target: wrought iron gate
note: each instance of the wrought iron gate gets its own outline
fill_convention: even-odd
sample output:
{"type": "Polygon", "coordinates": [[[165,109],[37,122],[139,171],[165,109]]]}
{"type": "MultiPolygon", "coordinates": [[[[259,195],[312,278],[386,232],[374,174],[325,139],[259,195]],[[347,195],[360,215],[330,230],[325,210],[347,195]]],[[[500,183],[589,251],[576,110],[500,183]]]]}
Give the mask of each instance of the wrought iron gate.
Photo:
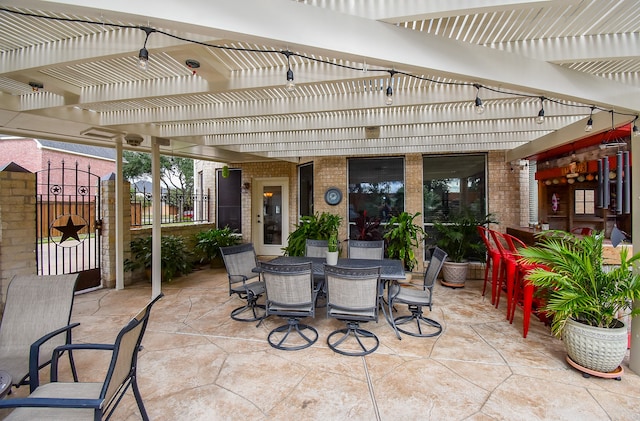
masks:
{"type": "Polygon", "coordinates": [[[83,290],[99,286],[101,282],[100,263],[101,259],[100,234],[101,230],[100,205],[100,177],[90,172],[90,166],[85,170],[80,170],[77,161],[74,167],[66,167],[63,160],[61,166],[54,169],[49,161],[47,169],[36,172],[36,254],[38,274],[42,276],[59,274],[80,273],[76,289],[83,290]]]}

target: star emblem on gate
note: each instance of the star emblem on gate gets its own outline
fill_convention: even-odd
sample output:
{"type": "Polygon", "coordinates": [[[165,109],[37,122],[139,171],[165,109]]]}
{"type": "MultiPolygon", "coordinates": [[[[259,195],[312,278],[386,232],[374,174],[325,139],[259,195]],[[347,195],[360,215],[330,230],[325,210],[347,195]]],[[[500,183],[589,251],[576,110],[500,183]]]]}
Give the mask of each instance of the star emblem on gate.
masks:
{"type": "Polygon", "coordinates": [[[52,226],[57,230],[63,233],[60,243],[62,243],[67,240],[71,238],[77,240],[75,241],[80,241],[79,235],[79,231],[87,225],[83,224],[77,225],[73,223],[71,216],[69,216],[66,225],[62,225],[52,226]]]}

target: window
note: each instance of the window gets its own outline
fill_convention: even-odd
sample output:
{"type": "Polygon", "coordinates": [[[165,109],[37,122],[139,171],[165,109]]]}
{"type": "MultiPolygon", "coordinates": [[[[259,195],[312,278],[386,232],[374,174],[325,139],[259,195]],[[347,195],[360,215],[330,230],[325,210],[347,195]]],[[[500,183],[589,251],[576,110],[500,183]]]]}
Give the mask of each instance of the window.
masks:
{"type": "MultiPolygon", "coordinates": [[[[348,160],[348,197],[349,221],[353,223],[361,223],[364,216],[369,220],[383,223],[388,220],[390,216],[404,211],[404,158],[354,158],[348,160]]],[[[353,232],[350,238],[359,238],[353,232]]]]}
{"type": "Polygon", "coordinates": [[[576,189],[574,192],[574,213],[577,215],[595,215],[595,190],[591,189],[576,189]]]}
{"type": "Polygon", "coordinates": [[[313,215],[314,209],[314,204],[313,199],[314,195],[313,184],[313,169],[314,171],[313,163],[300,165],[298,169],[299,173],[299,216],[309,216],[313,215]]]}
{"type": "Polygon", "coordinates": [[[241,232],[242,228],[241,223],[241,217],[242,213],[241,204],[241,170],[237,169],[230,169],[229,174],[226,178],[222,176],[222,169],[216,170],[217,186],[217,215],[216,226],[220,228],[227,226],[233,230],[237,230],[237,232],[241,232]]]}
{"type": "Polygon", "coordinates": [[[472,155],[427,156],[423,157],[423,180],[424,222],[428,224],[444,218],[448,215],[463,210],[470,211],[481,220],[486,214],[486,155],[482,154],[472,155]]]}

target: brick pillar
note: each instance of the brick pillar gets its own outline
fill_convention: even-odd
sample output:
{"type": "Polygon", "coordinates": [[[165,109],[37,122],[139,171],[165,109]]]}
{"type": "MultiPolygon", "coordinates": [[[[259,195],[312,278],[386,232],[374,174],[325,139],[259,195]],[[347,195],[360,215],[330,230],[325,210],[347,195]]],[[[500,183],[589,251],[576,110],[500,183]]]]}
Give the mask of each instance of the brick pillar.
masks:
{"type": "MultiPolygon", "coordinates": [[[[109,288],[115,288],[116,284],[116,241],[122,241],[125,258],[129,257],[130,252],[131,230],[130,183],[124,182],[123,189],[124,201],[123,220],[124,222],[122,235],[118,235],[116,228],[116,198],[115,194],[116,190],[116,182],[115,177],[108,177],[101,181],[102,230],[101,244],[102,250],[101,271],[101,275],[103,286],[109,288]]],[[[131,284],[132,272],[124,272],[125,285],[131,284]]]]}
{"type": "Polygon", "coordinates": [[[36,233],[35,202],[35,175],[14,164],[8,164],[0,173],[0,280],[3,308],[9,280],[15,275],[32,275],[37,273],[35,253],[36,233]]]}

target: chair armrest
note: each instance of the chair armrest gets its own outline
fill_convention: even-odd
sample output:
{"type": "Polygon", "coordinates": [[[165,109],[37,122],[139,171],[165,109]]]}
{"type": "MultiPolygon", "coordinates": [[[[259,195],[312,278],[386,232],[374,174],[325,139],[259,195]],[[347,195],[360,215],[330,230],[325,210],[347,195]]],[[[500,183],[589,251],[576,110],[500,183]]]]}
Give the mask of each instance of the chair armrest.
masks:
{"type": "Polygon", "coordinates": [[[39,378],[38,374],[39,368],[39,357],[40,347],[46,342],[56,336],[66,332],[67,334],[67,340],[70,341],[71,337],[71,329],[81,324],[79,323],[74,323],[61,328],[60,328],[45,335],[36,341],[30,346],[29,361],[29,378],[30,390],[32,393],[39,384],[39,378]]]}
{"type": "Polygon", "coordinates": [[[103,399],[79,399],[57,398],[15,398],[13,399],[8,399],[0,400],[0,408],[34,407],[45,408],[45,407],[58,408],[91,408],[95,409],[103,407],[103,399]]]}
{"type": "Polygon", "coordinates": [[[58,366],[58,362],[59,358],[65,351],[80,350],[104,350],[113,351],[115,347],[113,344],[96,344],[92,343],[86,344],[68,344],[60,346],[55,348],[52,354],[50,373],[50,378],[51,382],[57,382],[58,366]]]}

